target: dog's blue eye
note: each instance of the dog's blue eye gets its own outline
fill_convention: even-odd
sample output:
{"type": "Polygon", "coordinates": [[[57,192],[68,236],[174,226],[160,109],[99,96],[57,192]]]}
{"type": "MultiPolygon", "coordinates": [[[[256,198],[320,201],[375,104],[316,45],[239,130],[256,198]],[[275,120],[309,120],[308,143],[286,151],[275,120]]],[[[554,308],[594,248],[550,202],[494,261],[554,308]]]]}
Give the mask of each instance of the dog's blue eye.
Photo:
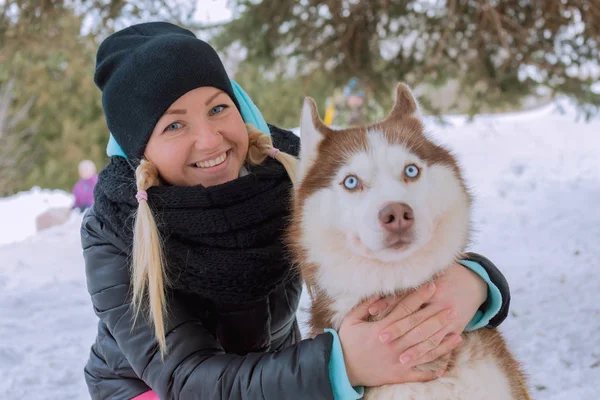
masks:
{"type": "Polygon", "coordinates": [[[358,188],[360,184],[360,183],[359,179],[355,176],[353,175],[349,175],[344,179],[343,183],[345,188],[349,190],[354,190],[358,188]]]}
{"type": "Polygon", "coordinates": [[[419,170],[417,166],[413,164],[409,164],[405,169],[405,175],[409,178],[416,178],[419,174],[419,170]]]}

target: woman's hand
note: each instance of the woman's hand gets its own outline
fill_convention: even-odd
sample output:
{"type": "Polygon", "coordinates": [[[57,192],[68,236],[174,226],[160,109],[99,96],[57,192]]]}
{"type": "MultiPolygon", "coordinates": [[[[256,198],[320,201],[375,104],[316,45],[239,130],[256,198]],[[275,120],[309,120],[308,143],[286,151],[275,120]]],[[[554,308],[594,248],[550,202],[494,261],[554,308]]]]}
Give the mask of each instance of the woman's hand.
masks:
{"type": "Polygon", "coordinates": [[[339,332],[348,377],[352,386],[377,386],[386,384],[429,381],[441,375],[444,371],[421,371],[414,368],[416,365],[430,361],[448,353],[460,343],[460,336],[452,335],[444,341],[439,340],[432,351],[416,360],[404,363],[400,361],[401,355],[425,342],[429,343],[440,329],[445,329],[451,321],[447,312],[440,312],[423,322],[414,318],[425,305],[432,301],[435,296],[436,289],[434,284],[430,283],[409,295],[396,305],[389,315],[376,322],[367,322],[370,313],[387,302],[386,301],[366,302],[352,311],[343,319],[339,332]],[[391,326],[395,326],[403,321],[402,328],[409,333],[400,339],[395,339],[391,336],[386,339],[380,333],[391,326]]]}
{"type": "MultiPolygon", "coordinates": [[[[379,336],[381,340],[387,343],[391,342],[412,343],[416,341],[415,345],[407,349],[399,358],[402,363],[410,365],[417,365],[426,363],[436,359],[448,353],[447,346],[439,345],[448,341],[460,341],[460,336],[479,308],[485,301],[487,297],[487,284],[474,271],[456,263],[444,272],[440,277],[435,280],[436,291],[423,307],[409,314],[404,318],[392,322],[383,329],[379,336]]],[[[382,299],[372,304],[369,311],[372,315],[377,315],[398,300],[391,297],[382,299]]],[[[405,298],[394,307],[409,311],[405,298]]]]}
{"type": "Polygon", "coordinates": [[[442,274],[435,282],[437,288],[436,292],[430,302],[431,305],[444,309],[454,309],[456,312],[456,317],[450,325],[450,333],[461,334],[465,328],[473,318],[480,307],[487,300],[488,290],[488,285],[479,275],[470,269],[459,264],[455,263],[442,274]]]}

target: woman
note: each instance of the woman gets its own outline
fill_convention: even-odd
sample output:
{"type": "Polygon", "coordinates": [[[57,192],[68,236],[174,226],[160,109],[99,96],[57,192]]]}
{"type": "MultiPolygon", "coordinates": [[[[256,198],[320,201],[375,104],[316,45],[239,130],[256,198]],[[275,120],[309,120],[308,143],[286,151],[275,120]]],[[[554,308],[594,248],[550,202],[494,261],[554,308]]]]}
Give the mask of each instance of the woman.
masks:
{"type": "Polygon", "coordinates": [[[257,109],[239,86],[229,79],[215,50],[186,30],[165,22],[135,25],[109,36],[98,50],[95,81],[102,92],[106,120],[112,135],[108,150],[112,162],[100,173],[93,208],[85,215],[81,230],[89,292],[99,321],[98,335],[84,373],[92,399],[172,398],[185,399],[324,399],[361,398],[361,386],[435,379],[435,375],[415,371],[413,367],[447,353],[458,344],[451,339],[468,327],[497,326],[506,316],[509,300],[508,285],[492,263],[477,254],[465,263],[472,269],[454,265],[449,273],[408,297],[387,317],[375,324],[364,320],[385,306],[385,299],[368,303],[347,315],[338,333],[324,333],[310,340],[301,340],[296,315],[302,288],[300,280],[289,263],[281,239],[289,213],[290,157],[298,155],[299,141],[293,134],[266,124],[257,109]],[[401,338],[384,344],[376,339],[385,328],[392,331],[418,329],[423,334],[412,344],[401,338]],[[439,345],[428,340],[434,333],[422,328],[434,324],[454,332],[439,345]],[[407,363],[383,363],[383,355],[393,352],[399,359],[418,350],[426,354],[407,363]],[[428,321],[417,321],[409,315],[420,308],[429,310],[428,321]]]}

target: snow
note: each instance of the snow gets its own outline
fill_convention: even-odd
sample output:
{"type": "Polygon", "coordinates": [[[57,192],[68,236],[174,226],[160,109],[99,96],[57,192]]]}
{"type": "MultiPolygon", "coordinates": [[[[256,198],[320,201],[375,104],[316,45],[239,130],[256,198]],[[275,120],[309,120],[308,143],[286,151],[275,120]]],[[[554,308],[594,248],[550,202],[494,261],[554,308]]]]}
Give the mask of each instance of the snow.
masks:
{"type": "Polygon", "coordinates": [[[34,187],[29,192],[22,192],[7,198],[0,198],[0,219],[4,228],[0,227],[0,245],[20,241],[34,234],[35,234],[35,217],[50,208],[57,207],[69,207],[73,204],[74,200],[72,195],[60,190],[43,190],[38,187],[34,187]]]}
{"type": "MultiPolygon", "coordinates": [[[[470,124],[464,116],[448,116],[449,126],[443,127],[428,122],[432,136],[452,149],[457,155],[476,197],[474,214],[477,232],[471,249],[487,256],[501,268],[511,285],[512,297],[511,314],[501,327],[512,348],[527,370],[533,399],[550,400],[589,400],[598,398],[600,391],[600,246],[600,121],[578,122],[570,105],[562,102],[565,114],[556,113],[557,103],[528,112],[478,117],[470,124]]],[[[69,195],[63,192],[34,189],[0,201],[0,356],[0,399],[89,399],[83,377],[83,367],[95,337],[96,321],[86,288],[79,236],[80,214],[74,213],[65,225],[35,234],[34,217],[49,207],[70,204],[69,195]]]]}
{"type": "Polygon", "coordinates": [[[68,223],[58,228],[52,228],[18,243],[0,246],[0,339],[0,399],[12,400],[23,399],[90,399],[83,378],[83,367],[95,336],[96,320],[85,285],[83,261],[79,236],[80,217],[75,215],[68,223]]]}

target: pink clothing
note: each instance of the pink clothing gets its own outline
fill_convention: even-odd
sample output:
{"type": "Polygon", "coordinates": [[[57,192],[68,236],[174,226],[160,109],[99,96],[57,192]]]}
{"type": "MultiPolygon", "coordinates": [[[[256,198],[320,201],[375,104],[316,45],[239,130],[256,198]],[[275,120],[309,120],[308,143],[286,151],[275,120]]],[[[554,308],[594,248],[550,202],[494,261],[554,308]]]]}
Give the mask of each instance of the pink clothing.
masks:
{"type": "Polygon", "coordinates": [[[152,391],[148,391],[139,395],[132,399],[130,400],[160,400],[156,393],[152,391]]]}
{"type": "Polygon", "coordinates": [[[75,202],[72,208],[83,207],[91,207],[94,203],[94,188],[96,184],[98,179],[97,175],[95,175],[88,179],[80,179],[74,186],[72,191],[75,198],[75,202]]]}

